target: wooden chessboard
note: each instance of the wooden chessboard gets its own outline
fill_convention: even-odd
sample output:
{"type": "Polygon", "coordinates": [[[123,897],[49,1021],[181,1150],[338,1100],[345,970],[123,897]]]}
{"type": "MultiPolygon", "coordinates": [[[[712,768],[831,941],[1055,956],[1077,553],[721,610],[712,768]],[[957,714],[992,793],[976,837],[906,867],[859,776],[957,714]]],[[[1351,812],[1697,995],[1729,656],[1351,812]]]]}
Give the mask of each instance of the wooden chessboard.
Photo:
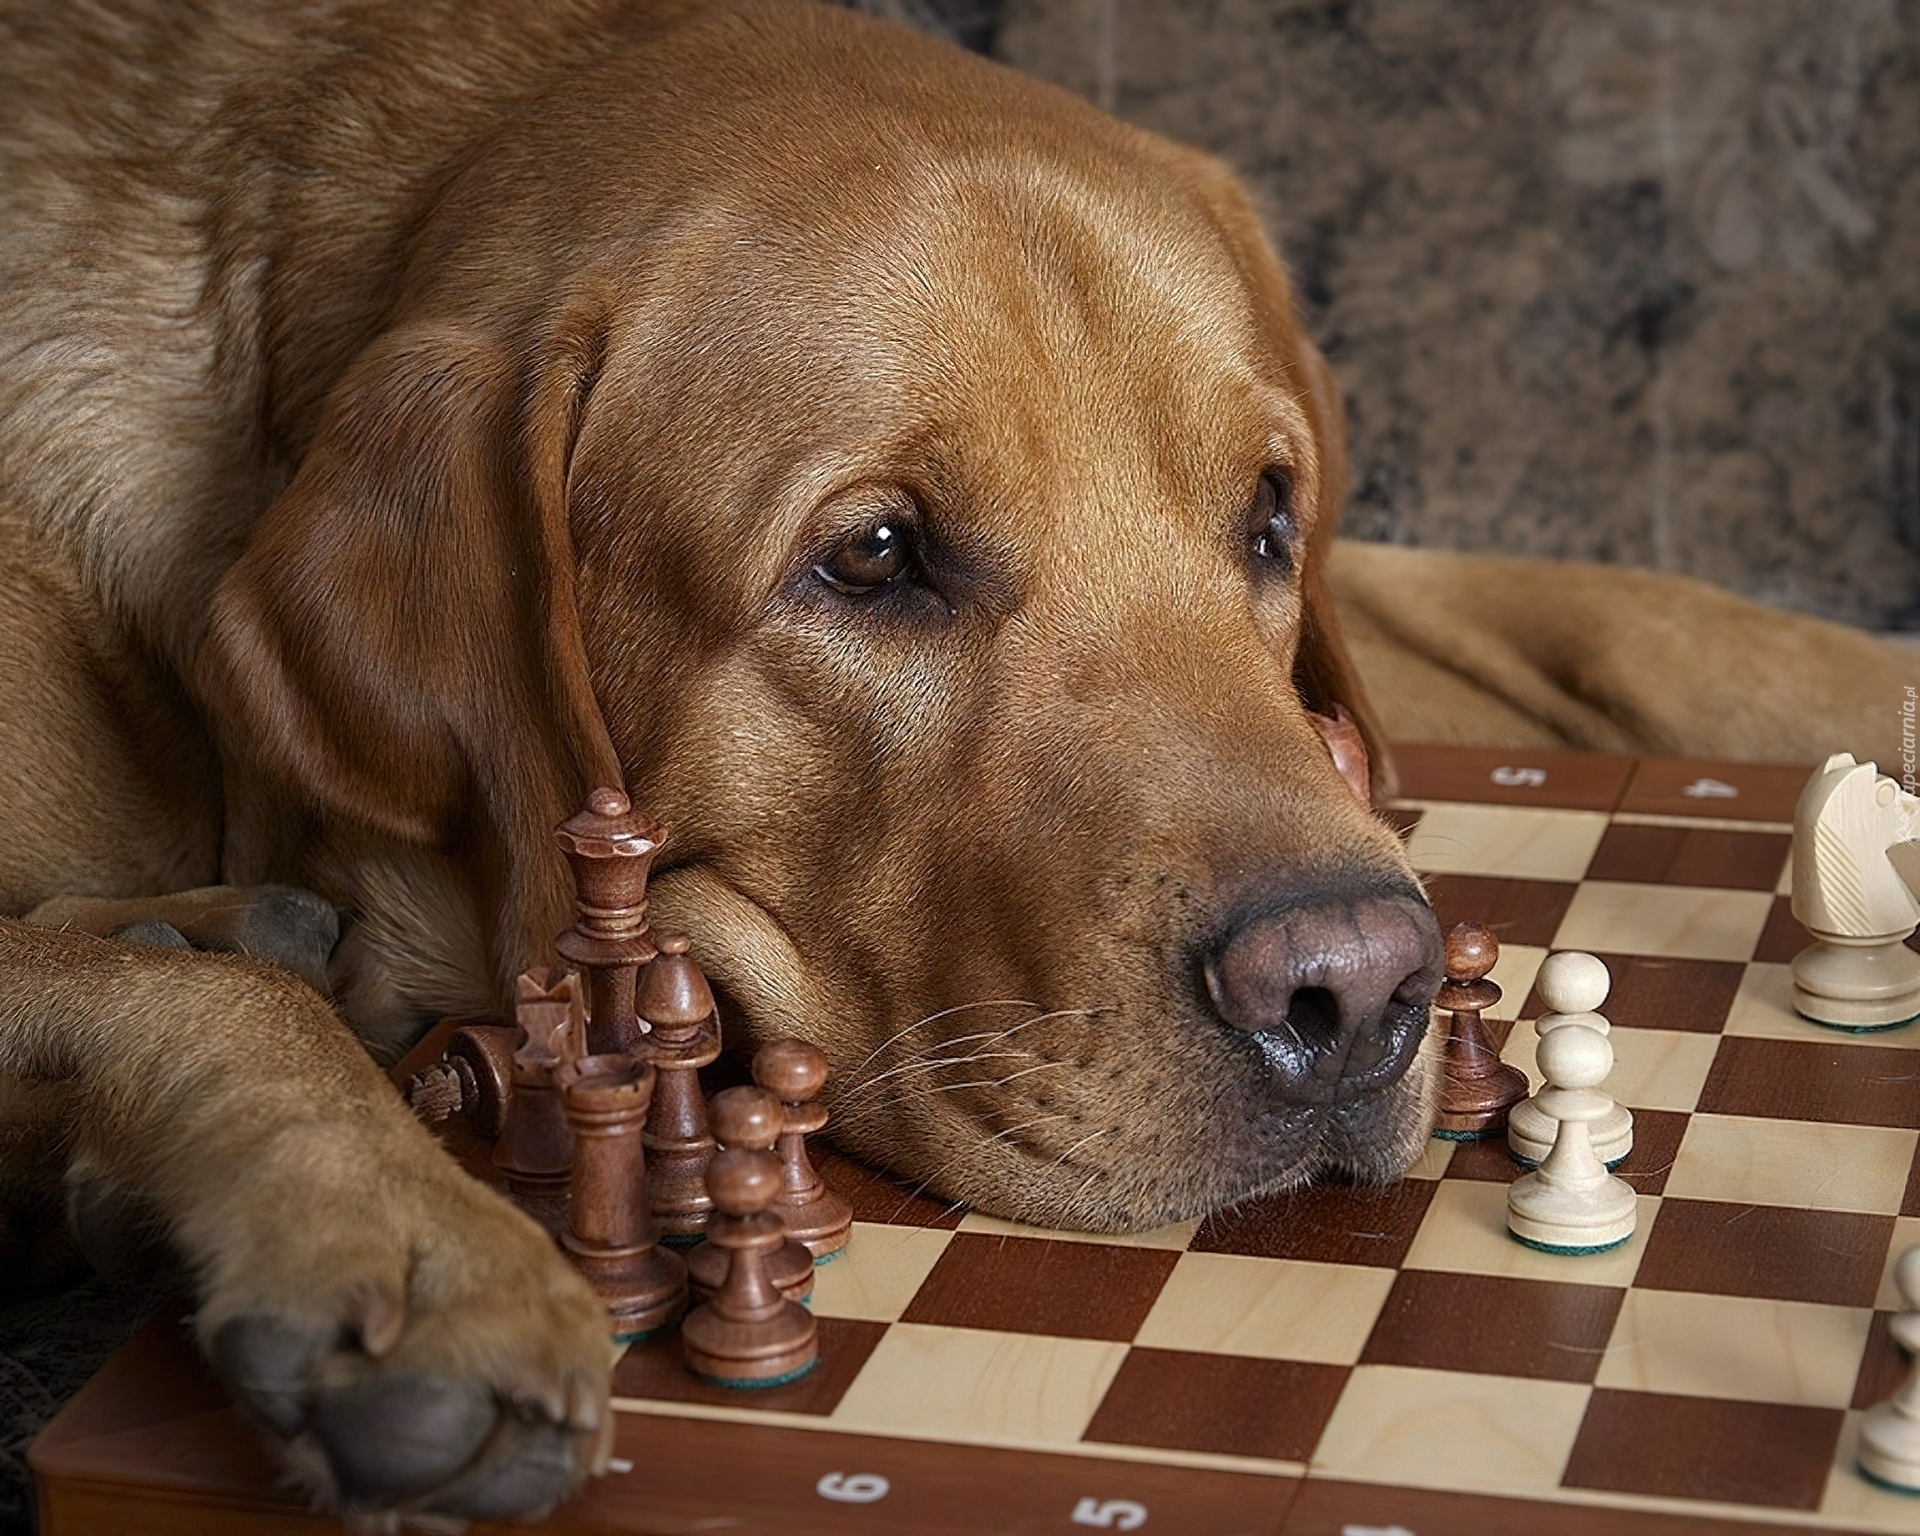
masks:
{"type": "MultiPolygon", "coordinates": [[[[1889,1336],[1891,1256],[1920,1238],[1920,1026],[1859,1036],[1823,1030],[1791,1015],[1786,963],[1804,940],[1785,902],[1792,806],[1806,771],[1563,754],[1410,749],[1396,817],[1445,923],[1475,917],[1502,939],[1493,1021],[1513,1062],[1532,1066],[1532,977],[1550,947],[1590,949],[1612,968],[1613,1091],[1636,1112],[1636,1149],[1621,1171],[1640,1193],[1639,1231],[1621,1250],[1576,1259],[1538,1254],[1505,1235],[1503,1186],[1516,1172],[1500,1143],[1434,1144],[1412,1176],[1389,1189],[1315,1188],[1246,1203],[1230,1213],[1123,1240],[1038,1231],[938,1206],[844,1162],[823,1161],[860,1216],[848,1254],[817,1271],[822,1364],[798,1384],[749,1395],[704,1387],[684,1373],[672,1336],[635,1347],[617,1367],[619,1467],[553,1517],[558,1532],[1061,1534],[1091,1528],[1220,1536],[1728,1535],[1786,1530],[1920,1531],[1920,1501],[1869,1486],[1852,1468],[1859,1409],[1891,1392],[1905,1366],[1889,1336]]],[[[176,1317],[131,1342],[45,1432],[32,1454],[42,1484],[46,1534],[309,1530],[317,1524],[274,1495],[264,1455],[191,1355],[176,1317]]]]}

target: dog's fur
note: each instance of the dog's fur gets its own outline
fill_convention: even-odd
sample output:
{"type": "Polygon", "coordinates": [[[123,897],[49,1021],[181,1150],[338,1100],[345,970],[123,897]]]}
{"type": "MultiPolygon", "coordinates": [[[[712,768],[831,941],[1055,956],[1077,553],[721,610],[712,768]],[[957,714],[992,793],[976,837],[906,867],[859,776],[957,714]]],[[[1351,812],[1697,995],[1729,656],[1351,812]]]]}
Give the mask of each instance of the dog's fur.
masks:
{"type": "MultiPolygon", "coordinates": [[[[1150,1225],[1327,1170],[1391,1178],[1423,1143],[1432,1074],[1424,1057],[1387,1089],[1311,1106],[1275,1101],[1260,1048],[1213,1016],[1196,965],[1239,913],[1302,889],[1415,889],[1396,837],[1364,807],[1322,740],[1344,714],[1391,768],[1335,619],[1330,572],[1360,612],[1396,725],[1456,737],[1478,702],[1488,735],[1704,752],[1725,746],[1542,600],[1532,632],[1489,627],[1438,693],[1391,652],[1456,600],[1378,595],[1396,552],[1328,551],[1345,474],[1337,397],[1244,197],[1222,167],[993,66],[877,23],[779,0],[426,0],[408,5],[17,4],[0,31],[0,647],[13,723],[0,827],[0,909],[99,933],[160,917],[206,947],[302,952],[255,938],[291,909],[249,889],[277,881],[318,890],[351,914],[329,978],[339,1009],[384,1060],[436,1013],[491,1007],[567,921],[570,893],[549,832],[595,785],[620,783],[673,830],[653,888],[656,919],[688,929],[744,1035],[804,1034],[832,1055],[840,1141],[945,1195],[1032,1220],[1107,1229],[1150,1225]],[[914,540],[909,574],[863,597],[820,577],[881,520],[914,540]],[[1291,524],[1264,520],[1262,474],[1290,496],[1291,524]]],[[[197,1274],[202,1335],[243,1398],[298,1450],[315,1485],[351,1502],[488,1514],[552,1499],[605,1445],[605,1350],[592,1300],[531,1224],[452,1170],[315,991],[266,966],[0,922],[0,1176],[65,1178],[78,1213],[148,1210],[197,1274]],[[391,1455],[396,1423],[434,1422],[391,1455]]],[[[1855,732],[1869,711],[1842,700],[1812,721],[1855,732]]]]}

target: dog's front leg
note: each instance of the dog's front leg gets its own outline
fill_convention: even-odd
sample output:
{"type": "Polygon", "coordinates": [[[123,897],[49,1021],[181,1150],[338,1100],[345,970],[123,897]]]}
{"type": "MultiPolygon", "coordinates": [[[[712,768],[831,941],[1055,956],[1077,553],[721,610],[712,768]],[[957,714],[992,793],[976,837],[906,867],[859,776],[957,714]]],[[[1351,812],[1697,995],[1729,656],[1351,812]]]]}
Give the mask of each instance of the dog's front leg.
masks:
{"type": "Polygon", "coordinates": [[[610,1438],[608,1335],[602,1307],[537,1225],[464,1173],[416,1122],[344,1025],[311,990],[286,972],[224,956],[136,947],[0,920],[0,1078],[66,1085],[71,1123],[60,1128],[77,1169],[151,1210],[196,1279],[201,1344],[239,1399],[283,1442],[292,1468],[324,1499],[345,1509],[421,1511],[484,1518],[541,1510],[602,1464],[610,1438]]]}

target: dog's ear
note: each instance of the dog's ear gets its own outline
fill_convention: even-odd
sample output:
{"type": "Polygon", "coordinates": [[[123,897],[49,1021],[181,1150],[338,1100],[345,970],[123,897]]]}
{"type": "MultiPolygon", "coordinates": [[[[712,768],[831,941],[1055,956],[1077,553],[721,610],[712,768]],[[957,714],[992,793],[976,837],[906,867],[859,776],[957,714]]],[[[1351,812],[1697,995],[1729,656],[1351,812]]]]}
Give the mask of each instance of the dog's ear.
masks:
{"type": "MultiPolygon", "coordinates": [[[[566,517],[566,465],[599,348],[591,326],[548,340],[534,375],[513,359],[531,353],[451,326],[419,326],[390,333],[361,355],[334,391],[294,480],[259,519],[244,553],[219,584],[195,682],[230,749],[245,753],[244,772],[267,774],[324,817],[458,854],[477,875],[493,950],[505,967],[542,954],[567,912],[565,873],[550,833],[598,784],[621,784],[619,764],[592,694],[573,591],[573,557],[566,517]]],[[[231,847],[228,861],[246,861],[249,849],[231,847]]]]}
{"type": "Polygon", "coordinates": [[[1294,668],[1294,683],[1308,711],[1335,721],[1345,714],[1364,744],[1374,801],[1393,795],[1398,782],[1390,752],[1340,630],[1328,575],[1328,560],[1347,488],[1346,422],[1338,387],[1324,358],[1300,325],[1291,287],[1247,193],[1224,163],[1193,150],[1172,150],[1213,213],[1248,290],[1274,355],[1291,366],[1316,450],[1318,491],[1311,539],[1302,562],[1303,615],[1294,668]]]}
{"type": "Polygon", "coordinates": [[[1365,747],[1365,761],[1375,804],[1394,795],[1398,779],[1389,746],[1379,726],[1339,626],[1328,573],[1330,554],[1348,484],[1345,417],[1337,384],[1321,352],[1295,324],[1292,345],[1297,373],[1304,385],[1301,402],[1314,435],[1319,459],[1319,506],[1310,546],[1302,563],[1303,618],[1295,664],[1295,684],[1309,710],[1319,715],[1350,719],[1365,747]]]}

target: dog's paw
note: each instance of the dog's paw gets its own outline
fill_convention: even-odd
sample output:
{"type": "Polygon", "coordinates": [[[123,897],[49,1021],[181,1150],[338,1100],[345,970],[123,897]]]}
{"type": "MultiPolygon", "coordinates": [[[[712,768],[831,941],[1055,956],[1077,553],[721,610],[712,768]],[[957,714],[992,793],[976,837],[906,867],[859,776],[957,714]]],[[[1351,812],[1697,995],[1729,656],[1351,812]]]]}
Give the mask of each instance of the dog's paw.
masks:
{"type": "Polygon", "coordinates": [[[396,1168],[365,1190],[357,1208],[321,1198],[271,1214],[255,1208],[203,1287],[199,1323],[203,1346],[234,1396],[282,1442],[292,1473],[323,1501],[348,1513],[493,1519],[540,1514],[604,1466],[613,1431],[608,1396],[612,1352],[604,1309],[538,1226],[449,1165],[444,1175],[417,1184],[396,1168]]]}

